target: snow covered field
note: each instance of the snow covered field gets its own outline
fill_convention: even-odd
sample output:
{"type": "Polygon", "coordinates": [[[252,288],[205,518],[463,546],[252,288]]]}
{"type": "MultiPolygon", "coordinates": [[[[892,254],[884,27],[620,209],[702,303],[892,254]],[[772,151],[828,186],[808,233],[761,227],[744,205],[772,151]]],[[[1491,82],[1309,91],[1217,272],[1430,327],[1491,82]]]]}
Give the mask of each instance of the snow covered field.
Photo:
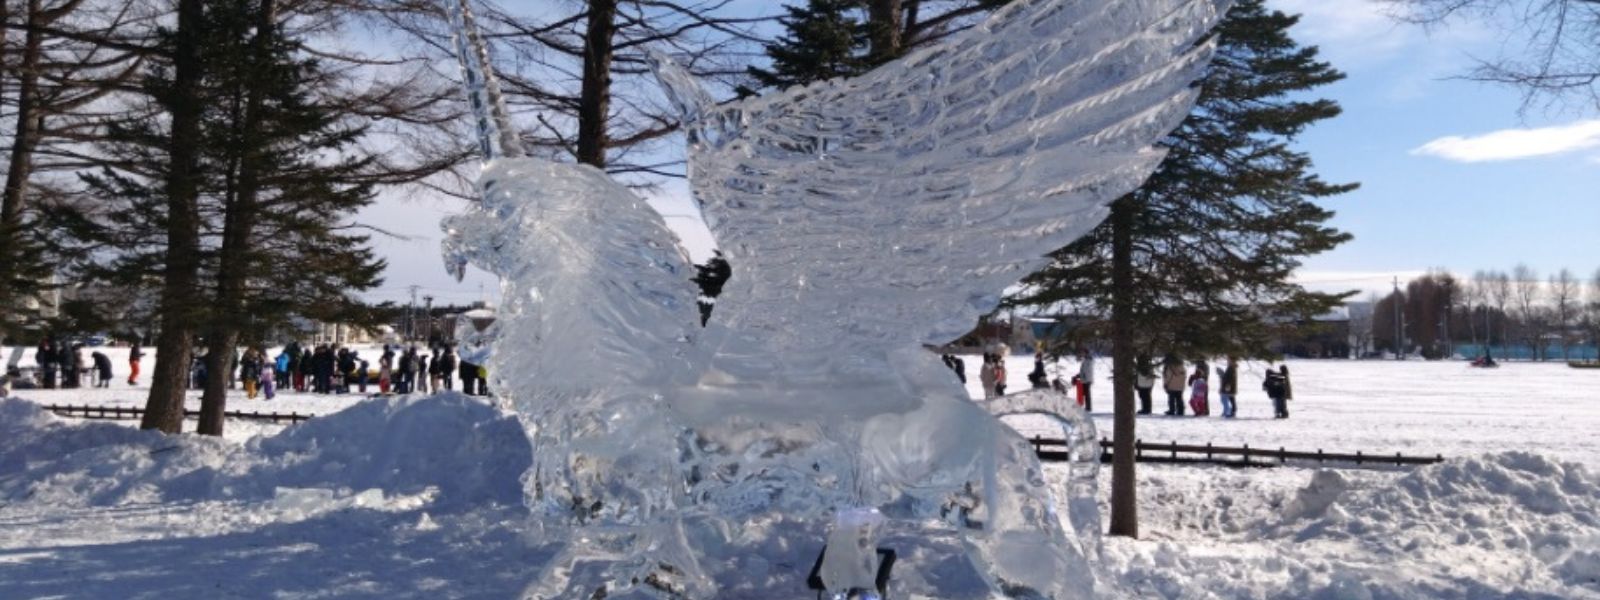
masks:
{"type": "MultiPolygon", "coordinates": [[[[1265,363],[1241,363],[1238,419],[1220,419],[1221,407],[1215,393],[1218,379],[1212,378],[1212,417],[1163,417],[1166,399],[1159,382],[1153,395],[1155,414],[1138,418],[1138,437],[1149,442],[1172,442],[1312,450],[1461,457],[1508,450],[1533,451],[1600,469],[1600,370],[1571,369],[1563,364],[1509,362],[1497,369],[1473,369],[1462,362],[1290,360],[1289,365],[1294,395],[1288,420],[1273,420],[1271,403],[1261,388],[1265,363]]],[[[1110,437],[1112,403],[1110,358],[1096,359],[1094,414],[1102,436],[1110,437]]],[[[1015,355],[1007,361],[1009,392],[1026,389],[1033,358],[1015,355]]],[[[1061,437],[1059,431],[1044,421],[1019,420],[1014,425],[1027,436],[1061,437]]],[[[976,373],[982,358],[964,356],[970,393],[982,397],[976,373]]],[[[1079,369],[1076,361],[1064,360],[1057,369],[1069,379],[1079,369]]]]}
{"type": "MultiPolygon", "coordinates": [[[[519,475],[529,462],[529,449],[516,421],[479,400],[452,395],[380,399],[289,395],[269,403],[231,399],[230,408],[311,412],[327,415],[269,437],[217,440],[149,434],[124,424],[63,419],[38,411],[34,403],[139,403],[144,391],[114,380],[112,390],[19,391],[24,401],[0,401],[0,598],[513,598],[531,581],[550,552],[521,516],[519,475]]],[[[1600,598],[1600,374],[1551,365],[1511,364],[1494,371],[1472,371],[1458,363],[1290,362],[1296,394],[1291,420],[1274,421],[1258,384],[1262,364],[1244,368],[1241,419],[1141,417],[1143,439],[1307,449],[1445,454],[1446,464],[1400,471],[1141,466],[1142,541],[1107,539],[1098,589],[1111,598],[1600,598]]],[[[1109,364],[1103,359],[1096,386],[1101,432],[1110,430],[1109,364]]],[[[1019,356],[1009,366],[1012,389],[1024,388],[1032,360],[1019,356]]],[[[274,433],[277,427],[244,428],[230,421],[233,432],[274,433]]],[[[1052,435],[1038,423],[1018,422],[1019,429],[1052,435]]],[[[806,594],[776,592],[763,598],[807,598],[806,594]]]]}

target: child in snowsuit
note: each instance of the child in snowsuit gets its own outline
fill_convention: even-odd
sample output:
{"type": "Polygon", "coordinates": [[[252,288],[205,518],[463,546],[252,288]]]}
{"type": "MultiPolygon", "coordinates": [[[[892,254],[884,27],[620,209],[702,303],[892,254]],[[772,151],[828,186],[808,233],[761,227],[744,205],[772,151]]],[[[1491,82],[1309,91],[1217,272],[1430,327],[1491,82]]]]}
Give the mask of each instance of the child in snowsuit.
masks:
{"type": "Polygon", "coordinates": [[[1208,379],[1209,375],[1205,362],[1199,362],[1195,371],[1188,380],[1191,387],[1191,394],[1190,405],[1195,416],[1209,416],[1208,379]]]}

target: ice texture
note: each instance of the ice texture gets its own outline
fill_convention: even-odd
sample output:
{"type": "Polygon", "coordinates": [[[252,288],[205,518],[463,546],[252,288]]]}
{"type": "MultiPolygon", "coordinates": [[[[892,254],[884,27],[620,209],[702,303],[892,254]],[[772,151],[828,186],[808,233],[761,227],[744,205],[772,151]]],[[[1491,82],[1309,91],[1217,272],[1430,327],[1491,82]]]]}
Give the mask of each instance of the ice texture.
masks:
{"type": "MultiPolygon", "coordinates": [[[[1099,222],[1108,203],[1139,185],[1164,155],[1154,144],[1186,116],[1212,47],[1203,37],[1227,8],[1226,0],[1021,0],[982,24],[857,79],[830,81],[719,106],[669,59],[656,58],[657,73],[687,126],[691,184],[734,271],[708,327],[700,328],[691,265],[659,215],[629,190],[589,166],[552,163],[490,149],[479,183],[482,203],[445,221],[447,263],[456,271],[469,262],[501,276],[503,301],[493,325],[472,332],[475,357],[486,355],[493,387],[521,416],[533,443],[534,463],[525,479],[527,499],[557,555],[525,596],[552,599],[623,593],[677,598],[802,597],[809,567],[828,548],[822,578],[830,598],[864,586],[877,563],[876,546],[897,551],[891,596],[917,598],[1087,598],[1093,595],[1100,522],[1094,499],[1098,457],[1092,423],[1060,394],[1033,391],[976,404],[924,344],[952,340],[995,306],[1001,290],[1099,222]],[[1064,495],[1051,491],[1030,445],[995,417],[1011,414],[1046,414],[1061,423],[1076,461],[1064,495]]],[[[463,60],[485,148],[514,138],[492,111],[499,105],[488,64],[467,12],[454,6],[463,60]]]]}

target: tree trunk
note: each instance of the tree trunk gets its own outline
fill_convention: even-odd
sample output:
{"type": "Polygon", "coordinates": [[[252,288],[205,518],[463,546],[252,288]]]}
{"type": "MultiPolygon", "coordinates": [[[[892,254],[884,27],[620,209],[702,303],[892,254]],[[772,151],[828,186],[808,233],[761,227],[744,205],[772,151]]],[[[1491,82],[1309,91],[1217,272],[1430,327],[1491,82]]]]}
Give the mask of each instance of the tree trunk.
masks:
{"type": "Polygon", "coordinates": [[[1131,199],[1125,198],[1113,203],[1110,218],[1113,226],[1112,313],[1114,412],[1110,535],[1138,538],[1135,449],[1136,422],[1133,326],[1133,300],[1132,229],[1138,208],[1131,199]]]}
{"type": "Polygon", "coordinates": [[[198,198],[199,182],[197,151],[200,141],[201,100],[199,88],[201,69],[195,30],[203,14],[203,0],[178,0],[173,59],[173,86],[165,102],[170,115],[169,159],[170,165],[165,186],[168,215],[165,265],[159,313],[161,327],[151,387],[141,428],[177,433],[182,429],[186,383],[192,353],[192,341],[199,304],[199,252],[200,248],[198,198]]]}
{"type": "MultiPolygon", "coordinates": [[[[239,343],[241,328],[249,322],[245,296],[247,279],[252,267],[249,258],[253,252],[253,225],[257,218],[260,179],[262,104],[266,91],[259,89],[259,85],[243,84],[245,100],[241,115],[236,116],[235,127],[239,150],[237,188],[226,208],[218,266],[216,299],[213,304],[212,333],[209,337],[208,373],[220,373],[232,368],[232,356],[239,343]]],[[[202,397],[199,434],[219,436],[223,434],[228,387],[224,376],[209,378],[202,397]]],[[[257,18],[255,38],[252,42],[252,52],[256,66],[265,67],[271,60],[271,37],[275,31],[275,1],[262,0],[257,18]]]]}
{"type": "Polygon", "coordinates": [[[868,6],[869,28],[869,63],[875,66],[888,62],[898,57],[901,51],[902,39],[902,0],[869,0],[868,6]]]}
{"type": "Polygon", "coordinates": [[[223,434],[229,374],[233,365],[232,359],[238,344],[237,328],[226,328],[218,327],[210,330],[206,335],[207,355],[205,359],[207,378],[202,394],[202,401],[197,434],[219,436],[223,434]]]}
{"type": "MultiPolygon", "coordinates": [[[[42,48],[43,11],[40,0],[28,0],[25,17],[27,25],[20,64],[16,70],[18,85],[16,101],[16,120],[12,137],[12,147],[3,192],[0,196],[0,294],[8,294],[20,260],[19,247],[16,239],[21,230],[21,217],[26,198],[27,184],[31,175],[33,154],[39,139],[37,112],[39,71],[42,48]]],[[[14,306],[20,300],[0,296],[0,306],[14,306]]],[[[4,13],[9,17],[9,1],[4,13]]]]}
{"type": "Polygon", "coordinates": [[[606,166],[607,134],[607,122],[611,92],[611,64],[613,56],[613,39],[616,29],[617,0],[590,0],[585,38],[585,54],[583,64],[583,76],[578,113],[577,161],[602,169],[606,166]]]}

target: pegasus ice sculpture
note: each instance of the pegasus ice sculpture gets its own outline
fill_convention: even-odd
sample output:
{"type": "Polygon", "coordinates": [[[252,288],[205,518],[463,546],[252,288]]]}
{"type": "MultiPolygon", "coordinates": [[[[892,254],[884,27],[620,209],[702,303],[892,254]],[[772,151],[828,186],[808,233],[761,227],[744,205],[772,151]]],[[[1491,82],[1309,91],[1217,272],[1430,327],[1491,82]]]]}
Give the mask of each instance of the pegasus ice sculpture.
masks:
{"type": "Polygon", "coordinates": [[[708,328],[700,328],[689,262],[660,217],[633,193],[593,168],[522,157],[465,0],[449,0],[486,162],[479,182],[482,204],[445,222],[447,260],[458,275],[468,261],[502,277],[501,318],[473,339],[497,339],[488,366],[496,388],[522,415],[534,442],[535,465],[526,478],[529,502],[556,552],[527,597],[792,598],[817,590],[831,598],[868,598],[882,592],[883,548],[894,549],[896,598],[1079,598],[1092,596],[1100,521],[1094,504],[1097,449],[1092,423],[1059,396],[1035,391],[977,404],[922,345],[953,340],[996,305],[1001,291],[1102,220],[1109,202],[1139,185],[1164,156],[1154,145],[1188,114],[1213,47],[1205,36],[1226,11],[1228,0],[1017,0],[978,26],[856,79],[829,81],[719,106],[671,61],[657,59],[657,74],[684,119],[693,191],[734,271],[708,328]],[[1022,411],[1058,417],[1075,445],[1065,524],[1029,444],[993,417],[1022,411]]]}

